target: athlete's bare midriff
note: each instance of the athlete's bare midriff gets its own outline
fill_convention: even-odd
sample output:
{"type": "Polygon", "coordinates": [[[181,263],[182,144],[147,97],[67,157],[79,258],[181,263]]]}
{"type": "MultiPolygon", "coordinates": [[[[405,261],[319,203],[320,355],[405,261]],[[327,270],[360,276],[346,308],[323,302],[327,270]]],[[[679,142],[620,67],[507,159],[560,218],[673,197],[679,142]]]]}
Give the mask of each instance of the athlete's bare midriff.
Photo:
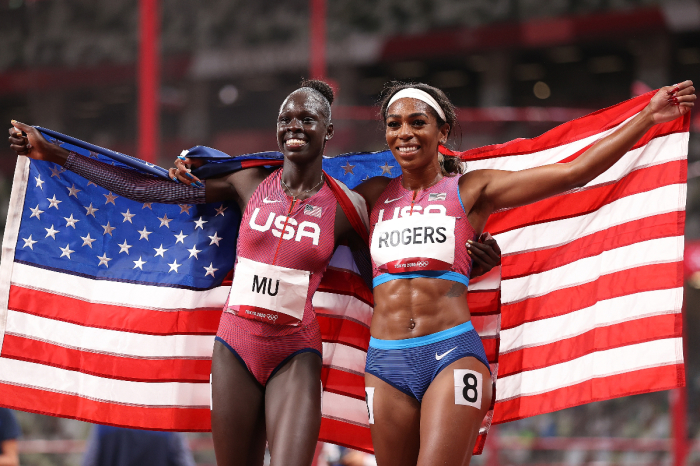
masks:
{"type": "Polygon", "coordinates": [[[470,312],[466,301],[467,287],[463,284],[453,281],[429,278],[393,279],[374,288],[375,307],[371,327],[371,335],[375,338],[386,340],[394,340],[419,337],[445,330],[470,320],[470,312]]]}

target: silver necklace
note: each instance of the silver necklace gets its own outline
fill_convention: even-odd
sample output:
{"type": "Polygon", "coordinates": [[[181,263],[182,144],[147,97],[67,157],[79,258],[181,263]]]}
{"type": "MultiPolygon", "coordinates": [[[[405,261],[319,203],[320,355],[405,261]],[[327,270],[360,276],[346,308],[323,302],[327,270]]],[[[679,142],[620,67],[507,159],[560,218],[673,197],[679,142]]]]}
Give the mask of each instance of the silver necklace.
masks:
{"type": "Polygon", "coordinates": [[[280,181],[283,186],[291,197],[294,199],[298,198],[301,195],[303,195],[312,191],[322,184],[324,180],[323,171],[321,174],[321,180],[315,186],[300,193],[296,195],[293,194],[291,190],[286,184],[283,180],[280,176],[280,181]]]}

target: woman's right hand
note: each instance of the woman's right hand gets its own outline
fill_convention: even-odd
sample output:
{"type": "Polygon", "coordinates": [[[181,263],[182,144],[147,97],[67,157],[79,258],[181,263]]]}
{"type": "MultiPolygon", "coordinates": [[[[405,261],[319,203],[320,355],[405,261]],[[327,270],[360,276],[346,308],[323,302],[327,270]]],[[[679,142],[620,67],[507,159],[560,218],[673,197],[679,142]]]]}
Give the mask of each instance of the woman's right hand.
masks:
{"type": "Polygon", "coordinates": [[[10,136],[8,139],[10,143],[10,148],[15,151],[18,155],[24,155],[37,160],[42,160],[52,162],[63,165],[68,157],[69,152],[57,145],[49,143],[36,128],[19,122],[15,120],[12,120],[13,127],[9,129],[10,136]],[[23,131],[27,136],[22,135],[23,131]]]}
{"type": "Polygon", "coordinates": [[[203,185],[199,179],[190,173],[192,167],[197,168],[205,163],[203,160],[198,158],[192,159],[185,157],[177,157],[174,163],[176,168],[170,168],[168,172],[171,179],[177,182],[181,182],[188,185],[194,185],[198,187],[203,187],[203,185]]]}

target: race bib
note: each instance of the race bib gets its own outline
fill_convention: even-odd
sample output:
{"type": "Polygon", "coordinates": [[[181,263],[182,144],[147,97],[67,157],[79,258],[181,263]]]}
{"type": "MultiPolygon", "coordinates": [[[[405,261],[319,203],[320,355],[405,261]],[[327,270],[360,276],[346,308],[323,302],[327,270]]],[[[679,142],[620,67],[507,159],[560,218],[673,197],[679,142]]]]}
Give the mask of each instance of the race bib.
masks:
{"type": "Polygon", "coordinates": [[[375,225],[371,241],[371,254],[374,262],[382,272],[394,273],[433,270],[443,270],[450,269],[454,262],[455,240],[455,217],[443,215],[413,215],[380,222],[375,225]]]}
{"type": "Polygon", "coordinates": [[[235,311],[240,317],[283,325],[297,325],[302,319],[309,287],[310,272],[261,263],[239,256],[235,269],[227,309],[235,311]]]}

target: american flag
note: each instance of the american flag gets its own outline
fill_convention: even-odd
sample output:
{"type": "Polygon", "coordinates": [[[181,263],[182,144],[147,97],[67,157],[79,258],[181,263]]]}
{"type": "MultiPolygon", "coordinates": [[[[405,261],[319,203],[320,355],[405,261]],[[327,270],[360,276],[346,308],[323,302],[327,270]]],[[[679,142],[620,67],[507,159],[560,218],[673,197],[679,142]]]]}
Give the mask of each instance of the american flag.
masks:
{"type": "MultiPolygon", "coordinates": [[[[186,431],[209,430],[209,367],[214,334],[227,291],[221,280],[232,264],[237,209],[224,205],[190,207],[143,205],[119,197],[108,203],[110,193],[53,166],[19,158],[0,266],[0,322],[3,338],[0,359],[0,388],[2,404],[13,408],[128,427],[186,431]],[[89,232],[92,248],[82,245],[89,232]],[[141,238],[143,228],[150,232],[148,241],[141,238]],[[89,216],[89,203],[100,210],[89,216]],[[80,189],[75,199],[69,189],[80,189]],[[228,268],[217,260],[230,260],[228,268]],[[187,235],[180,244],[176,235],[187,235]]],[[[475,450],[481,451],[489,425],[604,399],[683,386],[684,377],[681,335],[682,264],[688,117],[655,127],[618,163],[587,186],[534,204],[493,213],[485,229],[495,235],[504,253],[502,267],[470,283],[468,300],[475,328],[482,337],[496,385],[495,405],[484,421],[475,450]]],[[[314,299],[324,339],[322,440],[371,452],[363,374],[373,300],[348,247],[340,246],[314,299]]],[[[470,169],[487,168],[519,169],[570,160],[640,111],[651,98],[649,94],[559,126],[539,137],[459,153],[470,169]]],[[[401,172],[390,152],[351,154],[323,161],[326,172],[351,187],[372,176],[396,176],[401,172]]],[[[256,154],[223,162],[242,168],[257,158],[256,154]]]]}

